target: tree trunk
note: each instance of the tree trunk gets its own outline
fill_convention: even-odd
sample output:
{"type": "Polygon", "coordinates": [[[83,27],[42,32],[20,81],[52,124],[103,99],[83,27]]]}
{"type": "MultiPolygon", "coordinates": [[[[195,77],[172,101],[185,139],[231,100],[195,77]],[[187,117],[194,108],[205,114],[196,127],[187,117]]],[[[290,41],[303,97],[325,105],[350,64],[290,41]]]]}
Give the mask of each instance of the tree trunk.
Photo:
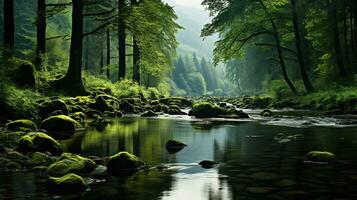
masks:
{"type": "Polygon", "coordinates": [[[300,27],[297,9],[296,2],[296,0],[291,0],[293,17],[293,21],[295,38],[297,53],[297,55],[299,63],[301,76],[307,93],[310,93],[314,91],[314,89],[309,79],[306,69],[306,65],[303,53],[302,44],[301,46],[303,38],[301,36],[300,27]]]}
{"type": "Polygon", "coordinates": [[[110,30],[111,29],[107,28],[107,33],[106,33],[107,38],[105,39],[107,39],[106,46],[107,44],[106,49],[107,67],[106,73],[107,75],[107,79],[110,79],[110,70],[109,68],[111,60],[109,59],[111,59],[110,48],[110,30]]]}
{"type": "Polygon", "coordinates": [[[134,35],[133,40],[133,81],[134,81],[140,84],[140,64],[139,66],[140,58],[140,48],[138,44],[138,42],[134,35]]]}
{"type": "Polygon", "coordinates": [[[83,45],[82,47],[83,33],[83,8],[84,0],[72,0],[72,29],[71,40],[70,51],[69,66],[66,75],[63,79],[63,85],[61,86],[68,94],[73,95],[77,95],[84,94],[85,91],[81,75],[82,59],[82,51],[83,45]]]}
{"type": "Polygon", "coordinates": [[[37,37],[36,56],[35,61],[37,69],[40,70],[42,69],[43,54],[45,54],[46,48],[46,1],[44,0],[38,0],[37,5],[37,37]]]}
{"type": "Polygon", "coordinates": [[[105,38],[101,37],[100,52],[100,74],[103,74],[104,72],[104,39],[105,38]]]}
{"type": "Polygon", "coordinates": [[[119,62],[118,60],[119,67],[118,80],[124,79],[126,74],[126,46],[125,42],[126,38],[125,21],[125,0],[119,0],[118,5],[119,16],[118,19],[118,44],[119,58],[119,62]]]}
{"type": "Polygon", "coordinates": [[[15,30],[14,13],[14,0],[4,0],[4,8],[3,6],[4,12],[4,34],[3,38],[4,48],[3,57],[6,58],[10,57],[14,55],[15,30]]]}
{"type": "Polygon", "coordinates": [[[85,46],[84,55],[85,53],[84,58],[84,68],[87,72],[89,68],[89,36],[87,36],[85,37],[84,48],[85,46]]]}
{"type": "Polygon", "coordinates": [[[261,1],[263,0],[259,0],[259,2],[268,16],[272,26],[274,39],[275,39],[277,51],[282,72],[285,82],[287,83],[292,92],[296,95],[298,95],[298,93],[294,85],[288,76],[285,63],[283,56],[280,39],[279,36],[276,26],[275,22],[274,21],[263,2],[261,1]]]}
{"type": "Polygon", "coordinates": [[[328,0],[329,6],[329,16],[331,21],[333,36],[333,41],[335,57],[338,71],[341,78],[348,78],[348,75],[344,65],[341,49],[341,45],[339,35],[338,23],[337,19],[337,15],[336,4],[335,0],[328,0]]]}

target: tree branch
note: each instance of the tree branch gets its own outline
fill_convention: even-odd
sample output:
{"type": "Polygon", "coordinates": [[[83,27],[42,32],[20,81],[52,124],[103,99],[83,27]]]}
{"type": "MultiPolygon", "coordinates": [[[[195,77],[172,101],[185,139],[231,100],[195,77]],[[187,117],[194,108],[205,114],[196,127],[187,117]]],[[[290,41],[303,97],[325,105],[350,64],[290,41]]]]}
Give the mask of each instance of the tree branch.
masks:
{"type": "MultiPolygon", "coordinates": [[[[291,49],[284,47],[280,46],[281,49],[293,54],[296,56],[297,56],[297,52],[291,49]]],[[[274,44],[262,43],[255,43],[256,46],[267,46],[276,47],[278,46],[274,44]]]]}
{"type": "Polygon", "coordinates": [[[82,34],[82,37],[85,37],[92,34],[96,33],[96,32],[110,24],[112,21],[113,20],[109,21],[105,23],[104,23],[96,28],[89,32],[85,33],[82,34]]]}
{"type": "Polygon", "coordinates": [[[91,16],[106,15],[112,13],[115,9],[114,8],[108,11],[105,11],[97,13],[87,13],[83,14],[84,17],[91,16]]]}

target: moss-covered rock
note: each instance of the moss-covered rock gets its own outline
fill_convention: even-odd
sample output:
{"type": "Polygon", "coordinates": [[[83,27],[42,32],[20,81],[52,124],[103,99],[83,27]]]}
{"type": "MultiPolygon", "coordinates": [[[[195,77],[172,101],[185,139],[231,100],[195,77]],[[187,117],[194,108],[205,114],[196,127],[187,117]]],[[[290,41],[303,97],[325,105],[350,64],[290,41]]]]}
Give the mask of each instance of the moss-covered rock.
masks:
{"type": "Polygon", "coordinates": [[[336,158],[334,154],[326,151],[310,151],[307,155],[306,159],[309,161],[316,162],[329,162],[327,163],[333,162],[337,159],[336,158]]]}
{"type": "Polygon", "coordinates": [[[91,104],[90,103],[88,107],[92,109],[97,110],[101,112],[108,111],[113,111],[113,109],[108,103],[105,99],[106,98],[102,95],[100,95],[95,98],[95,102],[91,104]]]}
{"type": "Polygon", "coordinates": [[[176,97],[171,97],[169,98],[161,98],[159,101],[159,102],[168,106],[173,105],[177,105],[181,107],[182,106],[187,107],[191,107],[193,103],[189,100],[184,98],[176,97]]]}
{"type": "Polygon", "coordinates": [[[274,115],[272,111],[268,110],[264,110],[260,113],[259,114],[260,116],[267,117],[272,117],[274,115]]]}
{"type": "Polygon", "coordinates": [[[22,169],[22,165],[19,163],[7,158],[0,157],[0,169],[5,170],[9,170],[14,171],[22,169]]]}
{"type": "Polygon", "coordinates": [[[126,100],[124,100],[120,102],[119,107],[120,110],[125,113],[133,113],[135,108],[133,104],[131,104],[126,100]]]}
{"type": "Polygon", "coordinates": [[[154,112],[155,111],[150,110],[148,111],[147,111],[142,114],[141,113],[141,117],[155,117],[159,115],[154,112]]]}
{"type": "Polygon", "coordinates": [[[19,131],[23,130],[27,131],[27,130],[31,131],[35,131],[37,128],[36,124],[32,121],[27,119],[19,119],[21,120],[17,120],[9,122],[5,125],[6,130],[15,131],[19,131]]]}
{"type": "Polygon", "coordinates": [[[45,118],[49,116],[49,115],[55,111],[61,110],[64,115],[68,115],[69,114],[69,110],[67,105],[63,100],[59,99],[53,99],[55,100],[46,101],[40,104],[39,109],[38,107],[39,114],[41,118],[45,118]]]}
{"type": "Polygon", "coordinates": [[[231,109],[222,110],[221,112],[222,114],[217,117],[230,118],[240,119],[249,118],[249,115],[241,110],[239,110],[233,108],[231,109]]]}
{"type": "Polygon", "coordinates": [[[115,175],[132,171],[133,172],[137,171],[141,169],[145,166],[145,163],[142,161],[136,156],[127,152],[118,152],[120,153],[114,155],[109,158],[107,165],[107,170],[110,174],[115,175]]]}
{"type": "Polygon", "coordinates": [[[40,132],[32,132],[20,138],[18,146],[19,151],[25,153],[34,152],[38,151],[39,152],[49,152],[53,155],[61,155],[62,151],[62,147],[61,146],[58,142],[48,135],[44,133],[40,132]]]}
{"type": "Polygon", "coordinates": [[[24,62],[19,66],[13,74],[13,80],[18,86],[22,87],[35,88],[36,86],[37,79],[36,76],[36,70],[33,64],[32,64],[28,62],[24,62]]]}
{"type": "Polygon", "coordinates": [[[46,166],[51,165],[54,161],[54,159],[47,154],[46,153],[38,152],[32,152],[34,153],[30,153],[28,156],[30,160],[30,164],[33,166],[46,166]]]}
{"type": "Polygon", "coordinates": [[[62,176],[69,173],[90,173],[96,166],[95,162],[88,158],[85,158],[81,156],[75,154],[67,153],[63,153],[56,163],[54,163],[48,168],[47,173],[51,176],[56,176],[54,177],[62,176]]]}
{"type": "Polygon", "coordinates": [[[188,115],[190,116],[194,116],[198,118],[207,118],[216,117],[223,113],[222,109],[219,107],[209,102],[200,102],[194,104],[192,109],[189,111],[188,115]]]}
{"type": "Polygon", "coordinates": [[[57,116],[53,116],[46,119],[41,123],[41,128],[46,130],[50,136],[51,136],[57,139],[63,139],[68,138],[74,134],[75,134],[77,123],[75,120],[68,116],[64,115],[59,115],[57,116]]]}
{"type": "Polygon", "coordinates": [[[47,183],[47,185],[50,190],[59,191],[72,191],[85,190],[88,186],[85,180],[80,176],[73,173],[72,173],[59,177],[50,177],[47,183]]]}
{"type": "Polygon", "coordinates": [[[86,119],[86,114],[85,114],[82,112],[76,112],[71,115],[70,116],[70,117],[78,122],[84,122],[86,119]]]}

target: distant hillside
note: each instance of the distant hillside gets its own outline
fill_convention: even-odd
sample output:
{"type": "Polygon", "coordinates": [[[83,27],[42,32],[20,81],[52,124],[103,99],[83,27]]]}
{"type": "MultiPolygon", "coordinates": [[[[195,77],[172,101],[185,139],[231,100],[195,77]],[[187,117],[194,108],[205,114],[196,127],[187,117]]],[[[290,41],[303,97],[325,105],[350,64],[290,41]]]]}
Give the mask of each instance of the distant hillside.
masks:
{"type": "Polygon", "coordinates": [[[205,11],[190,7],[188,7],[172,3],[172,2],[168,1],[170,5],[174,5],[174,8],[178,16],[178,23],[185,29],[180,30],[177,37],[181,44],[178,50],[179,54],[185,54],[189,53],[196,52],[198,56],[202,57],[212,58],[212,52],[214,47],[214,43],[217,37],[212,37],[206,38],[203,42],[203,38],[200,37],[201,31],[204,25],[210,21],[210,19],[207,12],[205,11]]]}

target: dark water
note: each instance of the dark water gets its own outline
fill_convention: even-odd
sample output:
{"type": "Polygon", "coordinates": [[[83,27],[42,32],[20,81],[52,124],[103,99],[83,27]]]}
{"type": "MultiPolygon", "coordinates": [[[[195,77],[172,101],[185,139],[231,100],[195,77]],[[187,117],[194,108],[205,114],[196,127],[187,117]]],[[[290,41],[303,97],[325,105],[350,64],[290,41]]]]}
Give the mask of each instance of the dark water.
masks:
{"type": "Polygon", "coordinates": [[[152,166],[167,162],[170,166],[165,172],[153,169],[146,173],[140,173],[127,179],[119,179],[112,177],[94,180],[90,190],[82,193],[62,195],[48,194],[44,186],[44,178],[40,175],[18,172],[0,175],[0,199],[75,199],[80,197],[84,199],[181,199],[185,200],[216,199],[327,199],[357,199],[357,127],[350,123],[340,122],[349,125],[333,128],[335,121],[326,119],[324,125],[320,118],[312,120],[319,121],[319,125],[303,121],[299,118],[289,117],[282,120],[235,122],[212,122],[192,121],[186,118],[180,119],[161,119],[137,118],[133,117],[116,120],[112,123],[90,128],[83,133],[79,133],[73,138],[62,143],[68,151],[85,155],[108,156],[124,150],[135,154],[152,166]],[[326,150],[334,153],[339,160],[339,164],[317,166],[304,163],[304,157],[310,150],[326,150]],[[169,154],[165,148],[165,143],[172,138],[182,141],[189,146],[176,154],[169,154]],[[278,133],[292,134],[304,134],[303,139],[280,144],[272,138],[278,133]],[[221,163],[218,167],[211,169],[201,168],[197,163],[204,159],[217,161],[221,163]]]}

